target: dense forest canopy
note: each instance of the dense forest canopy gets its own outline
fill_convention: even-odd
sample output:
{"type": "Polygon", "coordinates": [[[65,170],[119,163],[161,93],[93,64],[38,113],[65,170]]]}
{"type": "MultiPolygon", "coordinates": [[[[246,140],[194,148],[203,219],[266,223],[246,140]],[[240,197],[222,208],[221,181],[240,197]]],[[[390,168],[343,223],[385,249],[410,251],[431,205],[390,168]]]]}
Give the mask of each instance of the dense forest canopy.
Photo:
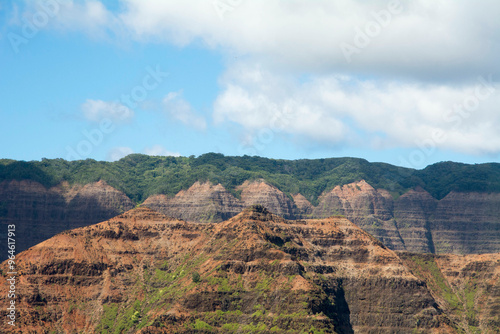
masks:
{"type": "Polygon", "coordinates": [[[236,188],[246,180],[263,179],[288,194],[301,193],[315,204],[321,193],[334,187],[364,179],[374,187],[388,189],[395,197],[419,185],[439,200],[451,191],[500,192],[500,164],[492,163],[473,165],[450,162],[443,162],[431,165],[421,170],[399,167],[384,163],[371,163],[363,159],[353,158],[341,158],[288,160],[272,159],[253,156],[226,156],[215,153],[209,153],[196,157],[151,156],[139,154],[132,154],[115,162],[106,162],[90,159],[74,161],[67,161],[63,159],[43,159],[39,161],[18,161],[6,159],[0,160],[0,181],[29,179],[40,183],[47,187],[52,187],[66,181],[72,184],[85,184],[102,180],[125,193],[136,202],[141,202],[151,195],[156,194],[175,195],[178,191],[189,188],[195,181],[209,181],[215,184],[220,183],[233,194],[238,195],[236,188]]]}

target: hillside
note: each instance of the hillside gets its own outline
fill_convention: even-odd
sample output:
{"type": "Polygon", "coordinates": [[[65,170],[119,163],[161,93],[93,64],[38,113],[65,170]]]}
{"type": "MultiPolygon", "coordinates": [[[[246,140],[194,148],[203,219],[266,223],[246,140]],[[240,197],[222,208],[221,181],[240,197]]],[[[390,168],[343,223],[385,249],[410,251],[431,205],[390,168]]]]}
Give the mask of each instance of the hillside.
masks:
{"type": "MultiPolygon", "coordinates": [[[[499,254],[481,258],[449,256],[437,259],[437,265],[425,265],[435,276],[427,277],[425,270],[414,269],[421,263],[417,255],[400,256],[344,218],[334,217],[325,219],[289,221],[272,214],[261,206],[253,206],[227,221],[220,223],[195,224],[169,218],[145,208],[135,209],[105,222],[64,232],[20,254],[17,259],[18,281],[18,321],[17,334],[32,331],[39,333],[84,331],[88,333],[306,333],[311,330],[316,333],[462,333],[477,329],[483,333],[494,333],[499,323],[498,304],[499,254]],[[477,284],[464,295],[455,288],[463,282],[470,284],[474,279],[477,284]],[[439,277],[438,285],[434,284],[433,277],[439,277]]],[[[6,275],[0,277],[1,301],[5,303],[6,275]]],[[[431,256],[424,261],[435,263],[431,256]]],[[[5,321],[0,329],[7,331],[5,321]]]]}
{"type": "MultiPolygon", "coordinates": [[[[390,249],[424,253],[450,253],[463,254],[500,252],[500,192],[497,188],[499,164],[470,165],[447,163],[432,165],[423,170],[413,170],[351,158],[288,161],[267,159],[256,157],[227,157],[217,154],[207,154],[197,158],[155,157],[134,154],[113,163],[89,160],[68,162],[60,159],[31,162],[0,160],[0,224],[15,224],[19,233],[17,248],[20,252],[64,230],[98,223],[139,205],[148,207],[172,217],[200,223],[224,221],[239,213],[243,208],[253,204],[262,204],[272,212],[288,219],[325,218],[334,215],[343,215],[380,240],[390,249]]],[[[5,248],[0,258],[4,260],[7,253],[5,248]]],[[[3,228],[0,237],[6,234],[3,228]]]]}
{"type": "Polygon", "coordinates": [[[237,193],[236,188],[246,180],[263,179],[287,194],[300,193],[315,205],[320,195],[336,186],[352,183],[363,179],[375,188],[388,190],[396,197],[419,185],[439,201],[451,191],[500,192],[500,164],[496,163],[473,165],[449,162],[439,163],[420,170],[399,167],[383,163],[371,163],[363,159],[351,158],[336,158],[308,160],[278,160],[251,156],[233,157],[210,153],[196,157],[164,157],[133,154],[114,162],[95,161],[91,159],[76,161],[68,161],[61,159],[45,159],[29,162],[0,159],[0,182],[6,180],[28,180],[35,181],[49,188],[66,181],[71,185],[76,184],[84,185],[102,180],[118,190],[124,192],[133,202],[140,203],[153,194],[164,194],[173,196],[181,190],[187,189],[197,181],[208,181],[214,184],[220,184],[230,192],[237,193]]]}

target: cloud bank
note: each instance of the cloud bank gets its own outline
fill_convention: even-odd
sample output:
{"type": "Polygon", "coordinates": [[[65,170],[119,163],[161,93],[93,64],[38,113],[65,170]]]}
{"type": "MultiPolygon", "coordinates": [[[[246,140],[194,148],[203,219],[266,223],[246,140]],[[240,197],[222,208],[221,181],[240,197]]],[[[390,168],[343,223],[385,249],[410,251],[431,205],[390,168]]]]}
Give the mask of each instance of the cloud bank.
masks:
{"type": "MultiPolygon", "coordinates": [[[[111,11],[98,1],[69,1],[53,23],[57,28],[81,30],[92,35],[124,36],[138,43],[166,43],[184,46],[195,44],[220,52],[226,59],[226,71],[220,77],[221,92],[213,103],[213,122],[219,126],[237,123],[250,133],[266,130],[329,145],[342,145],[380,149],[392,147],[419,147],[432,144],[437,148],[472,154],[496,154],[500,152],[499,116],[500,36],[500,1],[485,0],[480,3],[445,0],[390,1],[326,0],[228,1],[201,1],[122,0],[118,10],[111,11]]],[[[199,116],[179,92],[168,93],[162,103],[171,118],[201,130],[207,127],[205,119],[199,116]]],[[[84,109],[88,119],[93,120],[101,114],[113,115],[115,107],[92,100],[84,109]]]]}

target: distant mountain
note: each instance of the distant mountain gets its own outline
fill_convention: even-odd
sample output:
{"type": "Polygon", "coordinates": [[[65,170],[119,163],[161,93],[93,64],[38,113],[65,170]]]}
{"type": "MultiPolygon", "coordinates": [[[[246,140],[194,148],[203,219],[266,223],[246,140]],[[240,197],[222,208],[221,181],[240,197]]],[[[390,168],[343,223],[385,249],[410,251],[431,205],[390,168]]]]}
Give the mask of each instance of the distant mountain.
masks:
{"type": "Polygon", "coordinates": [[[134,202],[141,202],[151,195],[157,194],[176,195],[180,190],[187,189],[197,181],[208,181],[214,184],[220,184],[232,193],[246,180],[262,179],[288,194],[300,193],[313,203],[317,203],[319,196],[324,192],[332,189],[337,186],[364,180],[377,189],[386,189],[396,197],[419,185],[437,199],[442,199],[451,191],[463,192],[467,191],[492,192],[500,192],[500,164],[494,163],[471,165],[449,162],[438,163],[421,170],[399,167],[383,163],[371,163],[363,159],[353,158],[335,158],[307,160],[280,160],[249,156],[232,157],[214,153],[210,153],[195,157],[166,157],[132,154],[115,162],[96,161],[91,159],[75,161],[68,161],[61,159],[44,159],[30,162],[9,160],[0,160],[0,182],[6,180],[28,180],[35,181],[49,188],[66,181],[71,185],[76,184],[84,185],[102,180],[111,186],[123,192],[134,202]]]}
{"type": "MultiPolygon", "coordinates": [[[[343,217],[309,220],[287,220],[271,213],[261,205],[245,208],[240,214],[224,222],[200,224],[173,219],[146,208],[134,209],[105,222],[64,232],[19,254],[17,258],[17,321],[14,329],[4,321],[0,324],[0,331],[13,333],[254,333],[496,333],[499,327],[500,275],[498,270],[499,254],[461,256],[397,253],[388,249],[376,239],[343,217]]],[[[0,277],[0,303],[7,305],[8,276],[4,271],[0,277]]],[[[5,319],[7,310],[3,307],[0,314],[5,319]]]]}
{"type": "MultiPolygon", "coordinates": [[[[16,224],[19,232],[18,249],[23,250],[67,229],[95,224],[139,205],[146,206],[170,216],[195,222],[220,222],[236,215],[247,205],[262,204],[272,212],[288,219],[325,218],[334,215],[343,215],[380,240],[391,249],[425,253],[456,253],[460,254],[500,252],[500,164],[469,165],[449,162],[438,163],[421,170],[410,169],[353,158],[339,158],[308,160],[278,160],[256,157],[226,157],[220,154],[211,153],[196,157],[155,157],[137,154],[130,155],[116,162],[101,162],[89,159],[80,161],[68,161],[57,159],[27,162],[10,160],[0,160],[0,224],[16,224]]],[[[5,249],[0,255],[3,260],[7,253],[5,249]]],[[[2,229],[0,237],[6,233],[6,229],[2,229]]]]}

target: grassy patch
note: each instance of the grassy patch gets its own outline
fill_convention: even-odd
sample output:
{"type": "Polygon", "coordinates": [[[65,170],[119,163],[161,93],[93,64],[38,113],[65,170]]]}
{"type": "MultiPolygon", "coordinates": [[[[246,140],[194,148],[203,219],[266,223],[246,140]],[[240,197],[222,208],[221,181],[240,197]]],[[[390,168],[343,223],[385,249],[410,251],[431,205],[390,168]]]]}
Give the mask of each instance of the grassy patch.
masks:
{"type": "Polygon", "coordinates": [[[453,291],[442,274],[433,258],[428,259],[417,256],[412,256],[411,259],[419,268],[416,268],[417,274],[422,277],[425,272],[429,273],[432,280],[428,281],[430,289],[431,288],[447,302],[450,308],[458,310],[463,310],[463,306],[461,301],[453,291]]]}

